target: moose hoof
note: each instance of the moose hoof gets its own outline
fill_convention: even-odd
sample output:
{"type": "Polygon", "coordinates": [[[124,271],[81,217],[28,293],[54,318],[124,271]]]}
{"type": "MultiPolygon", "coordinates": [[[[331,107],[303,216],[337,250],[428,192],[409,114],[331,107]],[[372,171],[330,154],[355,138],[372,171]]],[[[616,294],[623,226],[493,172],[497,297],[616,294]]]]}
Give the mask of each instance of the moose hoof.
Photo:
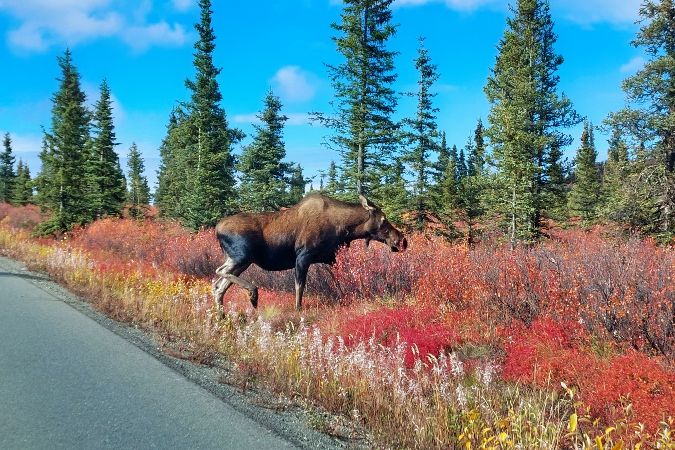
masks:
{"type": "Polygon", "coordinates": [[[250,295],[250,299],[251,303],[254,308],[257,308],[258,302],[258,291],[259,290],[255,289],[251,291],[250,295]]]}

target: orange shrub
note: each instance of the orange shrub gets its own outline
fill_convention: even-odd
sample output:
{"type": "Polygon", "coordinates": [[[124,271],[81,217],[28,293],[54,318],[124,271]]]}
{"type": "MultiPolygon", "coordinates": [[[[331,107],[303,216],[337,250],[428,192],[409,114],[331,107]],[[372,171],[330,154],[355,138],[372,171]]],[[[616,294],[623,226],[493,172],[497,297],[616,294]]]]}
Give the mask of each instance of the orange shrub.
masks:
{"type": "Polygon", "coordinates": [[[590,335],[575,323],[558,323],[548,319],[535,321],[530,328],[519,326],[510,327],[505,333],[505,359],[502,369],[502,379],[543,387],[565,383],[578,389],[581,401],[590,408],[592,415],[601,418],[606,425],[625,418],[625,409],[629,404],[633,415],[627,419],[642,422],[651,431],[657,430],[660,422],[675,414],[675,374],[659,363],[658,359],[649,357],[634,350],[606,357],[597,356],[590,348],[590,335]]]}
{"type": "Polygon", "coordinates": [[[15,229],[22,229],[32,231],[39,223],[43,221],[45,217],[41,212],[39,207],[35,205],[15,206],[5,203],[0,203],[0,222],[5,225],[15,229]]]}

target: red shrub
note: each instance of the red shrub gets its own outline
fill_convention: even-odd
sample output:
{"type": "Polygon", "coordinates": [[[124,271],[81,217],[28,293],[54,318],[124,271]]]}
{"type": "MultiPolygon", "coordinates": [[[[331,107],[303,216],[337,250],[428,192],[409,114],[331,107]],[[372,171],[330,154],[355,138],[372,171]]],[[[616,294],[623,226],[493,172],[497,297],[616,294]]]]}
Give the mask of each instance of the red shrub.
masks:
{"type": "Polygon", "coordinates": [[[577,387],[581,401],[590,407],[592,415],[602,418],[605,423],[612,423],[624,417],[624,406],[629,403],[634,416],[628,419],[642,422],[652,431],[656,430],[660,421],[675,414],[675,373],[666,369],[655,359],[630,349],[624,354],[607,358],[598,357],[589,348],[586,332],[570,323],[562,324],[547,320],[538,320],[528,329],[521,326],[512,327],[507,333],[506,354],[502,372],[502,379],[540,386],[557,385],[561,382],[577,387]]]}
{"type": "Polygon", "coordinates": [[[634,350],[629,350],[625,354],[614,357],[609,363],[600,366],[600,370],[586,374],[579,374],[579,384],[582,390],[582,399],[596,415],[603,418],[609,423],[621,417],[624,413],[622,406],[630,404],[632,415],[630,419],[644,423],[652,431],[656,430],[659,423],[671,416],[675,416],[675,373],[667,370],[656,360],[634,350]]]}
{"type": "Polygon", "coordinates": [[[441,351],[456,343],[459,338],[446,324],[441,318],[438,309],[430,307],[422,307],[405,306],[394,308],[384,308],[355,317],[344,318],[338,327],[338,334],[342,335],[348,345],[353,345],[373,338],[375,343],[388,347],[396,347],[399,343],[404,342],[408,344],[405,358],[407,366],[411,367],[414,362],[414,351],[424,362],[429,354],[436,355],[441,351]]]}
{"type": "Polygon", "coordinates": [[[549,383],[549,376],[554,381],[565,381],[569,383],[577,378],[577,374],[588,370],[592,364],[589,353],[580,353],[578,349],[587,339],[584,331],[576,324],[569,322],[562,324],[549,319],[541,319],[534,322],[530,327],[526,327],[522,324],[514,324],[503,331],[506,353],[502,375],[504,379],[545,386],[549,383]]]}
{"type": "Polygon", "coordinates": [[[31,231],[45,218],[37,205],[14,206],[6,203],[0,203],[0,223],[15,229],[23,229],[31,231]]]}
{"type": "Polygon", "coordinates": [[[140,268],[149,267],[194,277],[210,277],[214,275],[215,270],[222,262],[222,255],[212,230],[205,230],[198,233],[194,233],[173,222],[163,221],[140,221],[129,219],[117,219],[107,218],[95,222],[73,234],[71,245],[84,249],[107,265],[120,264],[140,268]]]}
{"type": "MultiPolygon", "coordinates": [[[[338,253],[333,270],[343,295],[347,300],[380,298],[384,297],[403,298],[412,292],[413,284],[418,278],[415,265],[416,252],[393,253],[385,246],[378,243],[374,243],[367,247],[361,242],[354,242],[351,246],[342,248],[338,253]]],[[[413,239],[409,246],[414,247],[417,241],[413,239]]]]}

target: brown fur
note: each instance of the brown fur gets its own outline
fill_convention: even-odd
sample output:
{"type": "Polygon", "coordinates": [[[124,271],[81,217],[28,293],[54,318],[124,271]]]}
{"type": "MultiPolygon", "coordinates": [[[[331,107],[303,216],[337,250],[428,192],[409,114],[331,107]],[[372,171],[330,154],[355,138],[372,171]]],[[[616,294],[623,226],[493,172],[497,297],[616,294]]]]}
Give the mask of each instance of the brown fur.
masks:
{"type": "Polygon", "coordinates": [[[224,293],[233,282],[241,285],[250,291],[252,304],[257,307],[257,289],[253,285],[237,277],[251,264],[255,264],[266,270],[283,270],[295,268],[296,288],[296,308],[300,309],[308,267],[314,263],[333,263],[338,249],[356,239],[376,240],[388,244],[393,252],[405,249],[407,243],[401,232],[394,228],[386,219],[382,211],[362,196],[360,204],[350,204],[318,194],[310,194],[293,207],[281,211],[255,214],[243,213],[223,218],[216,227],[216,234],[226,258],[225,263],[216,272],[219,277],[213,285],[217,304],[221,306],[224,293]]]}

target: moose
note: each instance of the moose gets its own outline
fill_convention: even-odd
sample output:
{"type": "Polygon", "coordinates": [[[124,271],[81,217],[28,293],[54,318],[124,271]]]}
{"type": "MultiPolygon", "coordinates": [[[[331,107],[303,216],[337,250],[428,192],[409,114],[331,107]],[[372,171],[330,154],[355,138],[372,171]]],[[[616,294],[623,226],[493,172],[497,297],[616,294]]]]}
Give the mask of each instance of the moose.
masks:
{"type": "Polygon", "coordinates": [[[217,306],[222,311],[223,297],[228,288],[234,283],[248,290],[253,307],[257,309],[258,291],[255,285],[239,277],[252,263],[265,270],[278,271],[295,268],[295,308],[300,311],[308,269],[314,263],[334,264],[338,249],[358,239],[364,239],[367,246],[372,239],[384,243],[395,253],[407,249],[407,241],[403,234],[387,220],[381,209],[363,195],[359,195],[360,204],[347,203],[319,194],[310,194],[290,208],[281,211],[260,213],[241,213],[223,218],[214,229],[225,258],[224,264],[216,270],[217,277],[213,284],[213,292],[217,306]]]}

